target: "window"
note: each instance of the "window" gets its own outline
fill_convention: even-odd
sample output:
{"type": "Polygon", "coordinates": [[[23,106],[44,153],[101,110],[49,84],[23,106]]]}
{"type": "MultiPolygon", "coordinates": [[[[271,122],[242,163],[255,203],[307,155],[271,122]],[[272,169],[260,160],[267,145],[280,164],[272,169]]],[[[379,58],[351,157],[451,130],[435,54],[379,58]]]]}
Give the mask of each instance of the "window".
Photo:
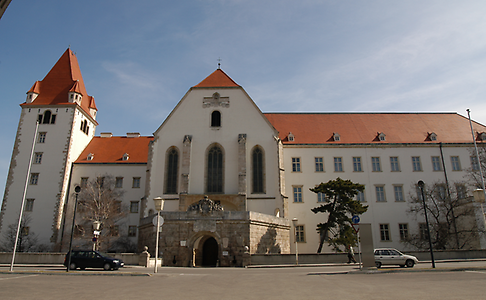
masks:
{"type": "Polygon", "coordinates": [[[35,153],[34,164],[41,164],[42,160],[43,153],[41,152],[37,152],[35,153]]]}
{"type": "Polygon", "coordinates": [[[324,172],[323,158],[321,157],[315,157],[315,172],[324,172]]]}
{"type": "Polygon", "coordinates": [[[334,157],[334,171],[337,172],[343,172],[342,157],[334,157]]]}
{"type": "Polygon", "coordinates": [[[400,170],[398,157],[390,157],[391,171],[394,172],[399,172],[400,170]]]}
{"type": "Polygon", "coordinates": [[[298,157],[293,157],[292,160],[292,172],[301,172],[300,158],[298,157]]]}
{"type": "Polygon", "coordinates": [[[462,199],[466,198],[466,188],[464,184],[456,184],[457,197],[458,199],[462,199]]]}
{"type": "Polygon", "coordinates": [[[382,186],[375,186],[376,196],[376,201],[379,202],[386,202],[386,200],[384,186],[380,185],[382,186]]]}
{"type": "Polygon", "coordinates": [[[99,177],[97,177],[96,182],[96,184],[100,187],[98,188],[103,188],[104,184],[105,177],[101,176],[99,177]]]}
{"type": "Polygon", "coordinates": [[[436,186],[436,190],[438,198],[442,200],[445,200],[446,198],[446,188],[444,184],[437,184],[436,186]]]}
{"type": "Polygon", "coordinates": [[[442,169],[441,163],[440,161],[440,157],[438,156],[432,156],[432,161],[433,171],[441,171],[442,169]]]}
{"type": "Polygon", "coordinates": [[[171,147],[166,154],[166,164],[165,189],[165,194],[177,194],[178,188],[178,170],[179,162],[178,164],[179,152],[175,147],[171,147]]]}
{"type": "Polygon", "coordinates": [[[473,171],[479,171],[479,164],[478,160],[476,156],[471,156],[470,159],[471,163],[471,167],[473,171]]]}
{"type": "Polygon", "coordinates": [[[30,179],[30,184],[32,185],[36,185],[38,184],[39,174],[40,173],[32,173],[30,179]]]}
{"type": "Polygon", "coordinates": [[[132,186],[132,188],[140,188],[140,179],[142,178],[138,177],[133,177],[132,186]]]}
{"type": "Polygon", "coordinates": [[[207,161],[207,187],[206,189],[208,193],[223,193],[223,154],[222,150],[219,146],[215,145],[216,146],[212,146],[208,152],[207,161]]]}
{"type": "Polygon", "coordinates": [[[412,157],[413,172],[414,171],[422,171],[421,163],[420,161],[420,157],[416,156],[412,157]]]}
{"type": "Polygon", "coordinates": [[[419,235],[421,240],[425,240],[428,239],[428,232],[426,223],[419,223],[419,235]]]}
{"type": "Polygon", "coordinates": [[[372,171],[375,172],[381,172],[381,170],[380,157],[373,157],[371,158],[372,160],[372,171]]]}
{"type": "Polygon", "coordinates": [[[211,127],[221,127],[221,113],[218,111],[213,111],[211,115],[211,127]]]}
{"type": "Polygon", "coordinates": [[[45,143],[46,136],[46,132],[40,132],[38,136],[38,143],[45,143]]]}
{"type": "Polygon", "coordinates": [[[252,153],[252,192],[255,193],[265,193],[264,184],[265,180],[264,179],[264,155],[263,150],[259,147],[255,147],[252,153]]]}
{"type": "Polygon", "coordinates": [[[114,225],[110,227],[110,235],[113,236],[118,236],[119,234],[119,227],[118,225],[114,225]]]}
{"type": "Polygon", "coordinates": [[[460,163],[459,156],[451,156],[451,160],[452,168],[453,171],[461,171],[461,167],[460,163]]]}
{"type": "Polygon", "coordinates": [[[83,177],[81,178],[80,187],[82,188],[86,188],[88,184],[88,177],[83,177]]]}
{"type": "Polygon", "coordinates": [[[305,242],[305,232],[304,225],[296,225],[295,230],[295,234],[296,234],[295,238],[296,242],[305,242]]]}
{"type": "MultiPolygon", "coordinates": [[[[423,201],[422,192],[421,188],[417,185],[416,184],[416,188],[417,198],[418,200],[423,201]]],[[[425,191],[424,189],[424,193],[425,195],[425,191]]],[[[424,188],[425,190],[425,187],[424,188]]]]}
{"type": "Polygon", "coordinates": [[[130,213],[138,213],[139,211],[139,202],[137,201],[131,201],[130,204],[130,213]]]}
{"type": "Polygon", "coordinates": [[[294,203],[301,203],[303,202],[302,193],[302,186],[295,186],[294,185],[293,190],[294,203]]]}
{"type": "Polygon", "coordinates": [[[353,157],[353,171],[356,172],[362,172],[361,157],[353,157]]]}
{"type": "Polygon", "coordinates": [[[364,197],[364,192],[359,191],[356,196],[356,200],[360,202],[366,202],[365,195],[364,197]]]}
{"type": "Polygon", "coordinates": [[[131,237],[136,237],[137,231],[137,226],[130,225],[128,228],[128,236],[131,237]]]}
{"type": "Polygon", "coordinates": [[[327,202],[326,195],[323,193],[319,193],[321,192],[317,193],[317,202],[327,202]]]}
{"type": "Polygon", "coordinates": [[[390,241],[390,237],[389,226],[388,224],[380,224],[380,240],[383,241],[390,241]]]}
{"type": "Polygon", "coordinates": [[[397,202],[401,202],[405,201],[404,198],[403,190],[403,186],[401,185],[394,185],[394,189],[395,201],[397,202]]]}
{"type": "Polygon", "coordinates": [[[407,240],[408,238],[408,224],[404,223],[405,224],[398,224],[399,226],[400,240],[403,241],[407,240]]]}
{"type": "Polygon", "coordinates": [[[34,204],[34,200],[36,199],[26,199],[25,210],[27,212],[32,212],[33,210],[34,204]]]}
{"type": "Polygon", "coordinates": [[[116,177],[115,182],[115,188],[122,188],[123,186],[123,177],[116,177]]]}
{"type": "Polygon", "coordinates": [[[84,132],[86,134],[90,133],[89,132],[89,128],[87,120],[83,120],[85,121],[81,121],[80,130],[84,132]]]}
{"type": "Polygon", "coordinates": [[[51,111],[50,110],[46,110],[43,114],[38,115],[38,118],[39,124],[55,124],[56,119],[56,115],[51,113],[51,111]]]}

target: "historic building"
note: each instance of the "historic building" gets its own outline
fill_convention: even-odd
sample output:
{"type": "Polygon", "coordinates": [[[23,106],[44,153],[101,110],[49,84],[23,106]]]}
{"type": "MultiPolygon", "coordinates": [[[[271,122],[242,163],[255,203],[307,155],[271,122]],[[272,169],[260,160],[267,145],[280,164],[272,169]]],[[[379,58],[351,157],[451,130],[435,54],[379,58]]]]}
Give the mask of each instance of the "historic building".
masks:
{"type": "MultiPolygon", "coordinates": [[[[407,213],[409,196],[416,194],[416,181],[423,180],[430,184],[447,180],[452,188],[466,198],[472,194],[465,183],[465,171],[476,166],[470,152],[472,141],[468,119],[455,113],[262,113],[244,89],[219,68],[188,91],[151,137],[132,132],[120,138],[106,132],[94,137],[97,110],[93,98],[87,94],[76,58],[69,48],[42,81],[36,82],[27,94],[27,99],[23,104],[0,217],[0,229],[3,237],[9,225],[16,223],[27,177],[25,210],[40,242],[50,245],[52,250],[65,250],[70,235],[74,198],[73,190],[76,185],[84,186],[88,180],[107,175],[115,177],[117,187],[124,190],[123,202],[129,206],[129,213],[116,232],[138,244],[139,251],[146,244],[153,251],[155,240],[153,198],[160,197],[165,200],[162,215],[164,219],[160,241],[165,264],[174,265],[240,265],[249,253],[292,253],[296,236],[301,253],[315,253],[319,240],[315,225],[326,220],[324,215],[312,213],[310,209],[326,201],[325,195],[314,194],[308,189],[318,184],[339,177],[365,185],[365,191],[357,197],[370,207],[360,220],[372,225],[374,246],[404,248],[401,239],[420,228],[422,221],[407,213]],[[295,237],[290,219],[298,219],[295,237]],[[30,172],[26,178],[31,151],[33,156],[30,172]]],[[[476,139],[482,142],[485,138],[486,126],[473,122],[476,139]]],[[[472,246],[485,248],[486,242],[482,240],[472,246]]],[[[476,222],[482,228],[482,216],[478,215],[476,222]]]]}

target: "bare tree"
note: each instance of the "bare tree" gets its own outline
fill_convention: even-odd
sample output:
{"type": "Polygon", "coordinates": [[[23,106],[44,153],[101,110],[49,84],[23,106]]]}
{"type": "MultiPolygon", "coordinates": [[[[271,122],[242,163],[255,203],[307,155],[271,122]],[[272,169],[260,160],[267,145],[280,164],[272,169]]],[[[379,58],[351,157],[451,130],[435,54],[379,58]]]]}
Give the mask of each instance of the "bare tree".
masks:
{"type": "MultiPolygon", "coordinates": [[[[476,217],[476,209],[471,197],[466,196],[466,182],[458,182],[453,184],[453,188],[449,187],[444,182],[437,182],[424,187],[425,203],[426,208],[429,219],[429,224],[430,232],[433,248],[438,250],[455,249],[469,249],[477,247],[479,230],[477,226],[476,217]]],[[[404,238],[403,242],[419,249],[429,249],[428,240],[425,222],[419,224],[418,232],[411,232],[408,236],[404,238]]],[[[421,193],[417,190],[416,194],[411,193],[409,203],[408,213],[413,214],[417,220],[420,216],[420,219],[424,218],[424,205],[421,193]]]]}
{"type": "MultiPolygon", "coordinates": [[[[48,250],[46,246],[38,243],[38,239],[36,234],[31,230],[30,225],[31,220],[30,216],[26,213],[21,221],[20,230],[17,242],[17,252],[44,252],[48,250]]],[[[10,224],[7,229],[4,233],[4,241],[0,245],[0,250],[5,251],[13,251],[17,230],[17,224],[10,224]]]]}

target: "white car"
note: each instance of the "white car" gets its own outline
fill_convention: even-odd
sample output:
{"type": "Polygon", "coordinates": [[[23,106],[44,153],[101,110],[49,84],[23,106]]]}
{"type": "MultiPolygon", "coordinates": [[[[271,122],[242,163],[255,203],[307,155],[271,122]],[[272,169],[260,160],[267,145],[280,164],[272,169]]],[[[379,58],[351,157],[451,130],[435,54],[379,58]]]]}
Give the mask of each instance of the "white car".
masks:
{"type": "Polygon", "coordinates": [[[418,259],[414,256],[404,254],[397,250],[392,248],[378,248],[380,249],[375,249],[374,253],[375,263],[377,268],[379,268],[383,265],[399,265],[401,268],[406,266],[412,268],[417,262],[418,264],[418,259]]]}

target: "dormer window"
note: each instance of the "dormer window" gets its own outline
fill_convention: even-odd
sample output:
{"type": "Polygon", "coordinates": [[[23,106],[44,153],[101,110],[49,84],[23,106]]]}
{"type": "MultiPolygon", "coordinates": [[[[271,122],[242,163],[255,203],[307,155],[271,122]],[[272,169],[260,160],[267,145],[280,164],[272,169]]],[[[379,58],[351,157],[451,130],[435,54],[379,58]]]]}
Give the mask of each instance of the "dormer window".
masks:
{"type": "Polygon", "coordinates": [[[122,158],[123,161],[128,161],[129,157],[129,154],[127,153],[125,153],[122,158]]]}
{"type": "Polygon", "coordinates": [[[295,140],[295,136],[290,132],[288,135],[288,141],[293,142],[295,140]]]}
{"type": "Polygon", "coordinates": [[[428,134],[428,140],[433,141],[437,141],[437,134],[436,134],[433,132],[429,133],[428,134]]]}
{"type": "Polygon", "coordinates": [[[386,139],[386,135],[382,132],[378,132],[377,135],[378,140],[381,141],[385,141],[386,139]]]}
{"type": "Polygon", "coordinates": [[[87,157],[87,160],[90,161],[94,159],[94,154],[93,153],[89,153],[87,157]]]}
{"type": "Polygon", "coordinates": [[[477,140],[480,141],[486,141],[486,132],[478,132],[477,135],[477,140]]]}
{"type": "Polygon", "coordinates": [[[335,132],[334,134],[333,132],[333,140],[336,141],[340,141],[340,137],[339,133],[335,132]]]}

